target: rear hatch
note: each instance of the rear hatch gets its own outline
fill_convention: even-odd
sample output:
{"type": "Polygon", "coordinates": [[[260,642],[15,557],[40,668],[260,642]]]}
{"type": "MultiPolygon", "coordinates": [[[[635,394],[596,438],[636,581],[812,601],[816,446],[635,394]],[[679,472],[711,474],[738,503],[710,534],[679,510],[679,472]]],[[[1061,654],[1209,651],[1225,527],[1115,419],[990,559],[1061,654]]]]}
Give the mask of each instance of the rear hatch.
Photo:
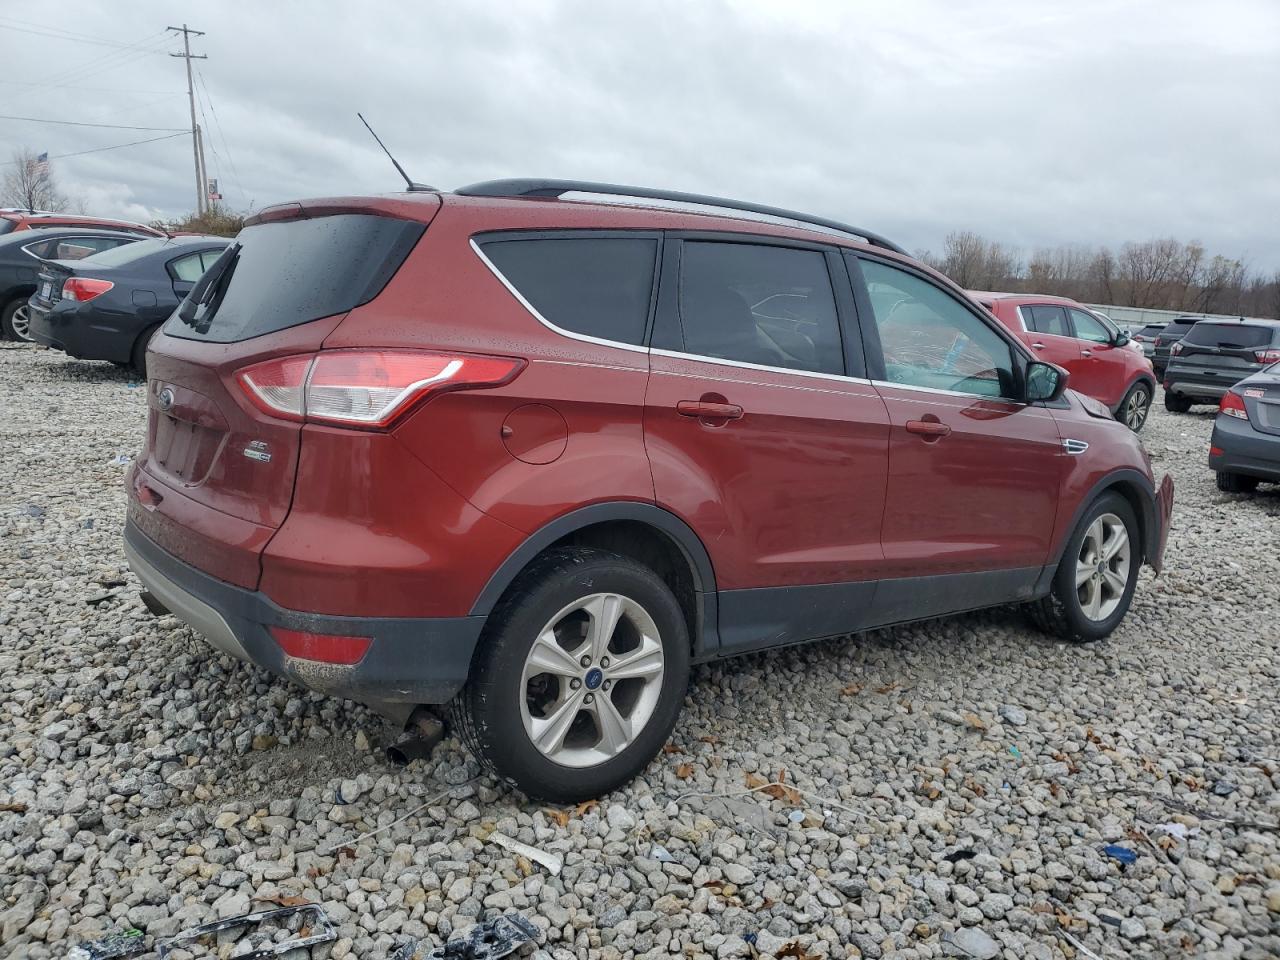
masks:
{"type": "Polygon", "coordinates": [[[1222,382],[1228,386],[1260,370],[1277,358],[1271,354],[1276,328],[1270,325],[1236,321],[1218,322],[1203,321],[1196,324],[1179,342],[1179,346],[1170,359],[1184,373],[1222,382]]]}
{"type": "Polygon", "coordinates": [[[1169,324],[1156,335],[1154,343],[1154,353],[1155,357],[1167,358],[1170,354],[1172,345],[1177,342],[1191,330],[1193,325],[1188,323],[1175,321],[1169,324]]]}
{"type": "Polygon", "coordinates": [[[1261,373],[1253,376],[1236,386],[1235,390],[1243,396],[1245,407],[1252,425],[1257,431],[1273,435],[1280,435],[1280,363],[1261,373]]]}
{"type": "Polygon", "coordinates": [[[148,429],[146,446],[132,480],[130,519],[165,550],[219,578],[251,589],[258,585],[261,552],[288,514],[292,499],[302,424],[267,416],[256,407],[235,375],[248,366],[281,356],[315,352],[351,309],[376,297],[416,243],[440,204],[422,196],[413,206],[417,221],[387,214],[388,201],[369,200],[369,207],[294,204],[264,212],[240,233],[153,340],[148,357],[148,429]]]}

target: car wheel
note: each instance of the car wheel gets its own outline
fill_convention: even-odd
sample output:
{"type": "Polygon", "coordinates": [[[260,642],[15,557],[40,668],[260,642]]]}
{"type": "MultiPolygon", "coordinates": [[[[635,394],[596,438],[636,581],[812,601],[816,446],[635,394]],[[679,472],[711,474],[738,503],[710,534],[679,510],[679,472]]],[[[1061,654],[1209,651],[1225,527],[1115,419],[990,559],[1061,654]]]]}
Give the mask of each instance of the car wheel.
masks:
{"type": "Polygon", "coordinates": [[[1150,386],[1145,382],[1140,381],[1134,384],[1126,395],[1121,404],[1119,418],[1135,433],[1141,431],[1147,419],[1152,401],[1152,394],[1150,386]]]}
{"type": "Polygon", "coordinates": [[[468,683],[453,703],[453,720],[463,740],[488,769],[529,796],[555,802],[574,802],[603,795],[635,777],[667,741],[682,705],[689,677],[690,641],[684,614],[669,587],[650,569],[626,557],[598,549],[566,548],[550,551],[534,562],[508,591],[488,619],[468,683]]]}
{"type": "Polygon", "coordinates": [[[6,338],[30,343],[29,326],[30,313],[26,298],[18,298],[6,305],[0,317],[0,325],[6,338]]]}
{"type": "Polygon", "coordinates": [[[1216,473],[1217,486],[1220,491],[1233,494],[1246,493],[1251,493],[1255,491],[1259,483],[1257,478],[1231,472],[1220,471],[1216,473]]]}
{"type": "Polygon", "coordinates": [[[159,324],[143,331],[138,337],[133,346],[130,365],[140,378],[145,379],[147,375],[146,366],[146,353],[150,343],[159,329],[159,324]]]}
{"type": "Polygon", "coordinates": [[[1192,403],[1191,399],[1183,395],[1171,393],[1167,389],[1164,394],[1164,404],[1167,411],[1175,413],[1186,413],[1191,409],[1192,403]]]}
{"type": "Polygon", "coordinates": [[[1129,609],[1142,557],[1138,524],[1131,505],[1120,494],[1112,492],[1099,497],[1084,514],[1068,542],[1048,596],[1031,605],[1032,616],[1045,631],[1074,642],[1087,642],[1102,639],[1114,630],[1129,609]]]}

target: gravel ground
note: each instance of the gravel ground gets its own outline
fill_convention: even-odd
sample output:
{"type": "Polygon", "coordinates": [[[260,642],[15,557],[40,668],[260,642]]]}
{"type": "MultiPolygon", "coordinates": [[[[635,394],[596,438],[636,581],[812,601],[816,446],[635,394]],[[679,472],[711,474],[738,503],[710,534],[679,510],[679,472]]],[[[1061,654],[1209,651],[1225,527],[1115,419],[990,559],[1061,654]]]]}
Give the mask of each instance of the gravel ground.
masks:
{"type": "MultiPolygon", "coordinates": [[[[562,811],[532,804],[483,777],[454,739],[403,771],[386,767],[376,749],[392,733],[368,710],[307,692],[218,654],[174,619],[148,616],[120,551],[124,467],[114,458],[135,453],[144,425],[143,390],[122,371],[11,343],[0,349],[0,641],[0,956],[63,957],[73,943],[131,925],[157,936],[296,896],[324,903],[340,934],[316,956],[384,957],[411,936],[434,944],[484,918],[520,909],[543,929],[542,957],[716,956],[1278,957],[1280,949],[1280,747],[1277,743],[1280,628],[1280,496],[1271,487],[1255,498],[1220,495],[1203,463],[1212,415],[1154,412],[1144,437],[1160,469],[1175,473],[1179,494],[1165,575],[1144,578],[1123,628],[1095,647],[1067,647],[1032,631],[1015,610],[987,612],[698,668],[674,740],[632,786],[595,804],[562,811]],[[494,830],[564,858],[558,877],[489,840],[494,830]],[[782,776],[790,789],[744,795],[747,785],[782,776]],[[1103,852],[1111,844],[1137,855],[1129,865],[1103,852]]],[[[246,946],[224,933],[222,957],[246,946]]]]}

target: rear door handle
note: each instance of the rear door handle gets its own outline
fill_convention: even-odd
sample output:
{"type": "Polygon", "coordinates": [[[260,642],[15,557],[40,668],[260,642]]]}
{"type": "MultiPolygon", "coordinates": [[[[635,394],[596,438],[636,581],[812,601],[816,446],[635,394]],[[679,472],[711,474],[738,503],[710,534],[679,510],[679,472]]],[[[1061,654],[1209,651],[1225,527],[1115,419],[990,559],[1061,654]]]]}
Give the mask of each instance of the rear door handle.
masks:
{"type": "Polygon", "coordinates": [[[949,435],[952,431],[950,427],[940,422],[929,420],[910,420],[904,425],[907,432],[919,435],[930,441],[940,439],[949,435]]]}
{"type": "Polygon", "coordinates": [[[677,403],[677,413],[682,416],[706,420],[736,420],[743,417],[744,411],[741,406],[724,402],[683,400],[677,403]]]}

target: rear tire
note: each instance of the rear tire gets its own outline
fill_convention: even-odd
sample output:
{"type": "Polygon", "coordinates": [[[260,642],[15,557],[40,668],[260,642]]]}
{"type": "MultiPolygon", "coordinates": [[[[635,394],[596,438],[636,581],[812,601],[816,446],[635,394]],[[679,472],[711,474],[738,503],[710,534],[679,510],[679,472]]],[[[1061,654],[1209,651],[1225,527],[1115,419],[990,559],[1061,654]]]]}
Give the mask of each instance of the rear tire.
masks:
{"type": "Polygon", "coordinates": [[[1217,486],[1220,491],[1233,494],[1253,493],[1260,482],[1257,478],[1232,472],[1218,471],[1216,475],[1217,486]]]}
{"type": "Polygon", "coordinates": [[[1031,617],[1041,629],[1071,642],[1092,642],[1106,637],[1117,627],[1129,609],[1142,559],[1140,531],[1133,509],[1123,496],[1115,492],[1108,492],[1099,497],[1085,512],[1068,541],[1048,596],[1029,605],[1031,617]]]}
{"type": "Polygon", "coordinates": [[[146,365],[146,353],[150,343],[159,329],[158,324],[143,331],[136,340],[132,348],[130,365],[134,371],[141,379],[145,380],[147,376],[146,365]]]}
{"type": "Polygon", "coordinates": [[[1118,412],[1118,418],[1128,426],[1131,431],[1136,433],[1141,431],[1147,419],[1152,401],[1152,389],[1146,381],[1139,381],[1133,385],[1123,399],[1118,412]]]}
{"type": "Polygon", "coordinates": [[[1175,413],[1186,413],[1191,409],[1192,403],[1191,399],[1182,395],[1171,393],[1166,389],[1164,396],[1164,404],[1167,411],[1175,413]]]}
{"type": "Polygon", "coordinates": [[[683,611],[669,588],[651,569],[620,555],[592,548],[553,549],[534,561],[509,589],[487,620],[466,687],[452,703],[453,722],[461,738],[489,771],[531,797],[561,803],[596,798],[627,783],[645,768],[669,737],[681,708],[689,678],[690,640],[683,611]]]}
{"type": "Polygon", "coordinates": [[[31,342],[28,330],[29,309],[26,297],[19,297],[6,304],[0,314],[0,329],[3,333],[3,338],[23,342],[31,342]]]}

